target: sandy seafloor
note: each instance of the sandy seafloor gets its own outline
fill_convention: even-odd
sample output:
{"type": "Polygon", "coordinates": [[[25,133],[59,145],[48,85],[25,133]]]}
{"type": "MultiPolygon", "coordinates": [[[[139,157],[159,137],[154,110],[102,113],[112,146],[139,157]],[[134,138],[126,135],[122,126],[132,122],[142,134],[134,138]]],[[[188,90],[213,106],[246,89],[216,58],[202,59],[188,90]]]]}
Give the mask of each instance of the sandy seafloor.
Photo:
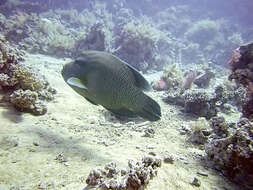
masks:
{"type": "MultiPolygon", "coordinates": [[[[195,118],[181,112],[179,107],[166,104],[162,100],[163,92],[153,92],[149,94],[161,104],[162,118],[159,122],[150,123],[142,120],[124,121],[115,120],[103,107],[92,105],[70,88],[63,80],[60,73],[63,64],[67,62],[67,59],[58,59],[41,55],[31,55],[27,54],[25,58],[27,64],[38,69],[41,74],[45,75],[49,82],[57,91],[55,99],[48,103],[48,113],[42,116],[34,116],[28,113],[21,114],[5,103],[1,103],[0,110],[0,190],[14,189],[27,190],[46,189],[63,190],[78,190],[87,189],[85,181],[90,171],[94,168],[103,168],[105,164],[113,161],[117,163],[119,168],[126,167],[129,159],[139,160],[150,152],[155,152],[161,159],[166,154],[172,155],[176,158],[174,164],[162,163],[162,167],[158,169],[158,176],[152,179],[146,189],[151,190],[191,190],[195,189],[206,190],[224,190],[222,189],[233,190],[238,189],[218,172],[204,166],[200,161],[205,152],[198,147],[186,143],[186,135],[180,135],[178,130],[182,125],[186,125],[195,118]],[[155,130],[154,138],[143,137],[145,129],[149,127],[155,130]],[[201,181],[201,187],[196,187],[190,184],[195,176],[201,181]],[[208,177],[198,175],[197,171],[204,171],[208,173],[208,177]]],[[[239,115],[230,117],[236,121],[239,115]]]]}

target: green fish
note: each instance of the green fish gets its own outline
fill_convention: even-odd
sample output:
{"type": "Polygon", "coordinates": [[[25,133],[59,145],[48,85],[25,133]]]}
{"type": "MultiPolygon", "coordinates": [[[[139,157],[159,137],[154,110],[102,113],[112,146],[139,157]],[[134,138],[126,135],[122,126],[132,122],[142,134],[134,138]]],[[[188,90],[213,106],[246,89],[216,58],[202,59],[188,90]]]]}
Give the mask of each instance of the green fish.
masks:
{"type": "Polygon", "coordinates": [[[161,115],[161,109],[158,103],[144,93],[143,91],[148,91],[153,89],[148,82],[135,68],[113,55],[108,53],[97,51],[85,51],[79,58],[72,62],[65,65],[62,70],[62,75],[66,83],[73,89],[91,103],[95,105],[101,105],[108,110],[119,116],[133,117],[140,116],[145,119],[152,121],[156,121],[160,119],[161,115]]]}

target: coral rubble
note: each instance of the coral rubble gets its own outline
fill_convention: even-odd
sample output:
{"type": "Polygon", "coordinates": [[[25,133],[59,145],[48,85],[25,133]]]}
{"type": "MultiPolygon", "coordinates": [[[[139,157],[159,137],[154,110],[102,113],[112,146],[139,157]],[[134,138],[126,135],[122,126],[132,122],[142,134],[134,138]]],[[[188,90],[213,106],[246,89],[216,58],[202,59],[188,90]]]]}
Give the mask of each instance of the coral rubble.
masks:
{"type": "Polygon", "coordinates": [[[93,169],[86,180],[86,183],[90,186],[95,186],[99,189],[108,190],[139,190],[144,189],[151,179],[157,175],[157,168],[161,166],[161,159],[156,158],[149,156],[144,156],[141,161],[135,163],[132,159],[128,163],[129,169],[116,169],[116,163],[111,163],[106,165],[104,169],[93,169]]]}

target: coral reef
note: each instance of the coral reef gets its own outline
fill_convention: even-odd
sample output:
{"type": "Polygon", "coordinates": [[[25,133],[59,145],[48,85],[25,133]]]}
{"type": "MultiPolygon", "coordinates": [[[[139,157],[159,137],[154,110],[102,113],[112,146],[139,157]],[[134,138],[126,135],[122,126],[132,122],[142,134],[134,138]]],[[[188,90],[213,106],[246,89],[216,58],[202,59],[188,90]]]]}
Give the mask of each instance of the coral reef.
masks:
{"type": "Polygon", "coordinates": [[[118,38],[117,38],[115,43],[117,48],[115,53],[122,59],[126,61],[133,66],[138,69],[142,71],[146,71],[148,69],[158,67],[162,65],[162,60],[159,59],[157,43],[161,40],[163,36],[162,32],[156,29],[148,19],[144,19],[143,23],[139,22],[135,23],[134,21],[130,22],[123,26],[123,27],[118,38]]]}
{"type": "Polygon", "coordinates": [[[169,104],[173,104],[178,105],[184,107],[184,111],[188,113],[191,113],[196,115],[199,117],[204,117],[207,119],[209,119],[217,115],[218,111],[224,111],[227,102],[229,98],[228,95],[226,97],[226,92],[224,92],[222,87],[217,86],[213,93],[204,89],[193,89],[187,90],[182,93],[183,92],[178,90],[176,91],[170,91],[169,90],[167,98],[163,100],[169,104]]]}
{"type": "Polygon", "coordinates": [[[220,138],[225,138],[229,136],[232,132],[234,127],[233,128],[233,123],[228,123],[226,122],[224,117],[214,116],[216,117],[211,118],[209,122],[210,124],[211,129],[212,127],[212,134],[214,135],[210,136],[215,139],[220,138]]]}
{"type": "Polygon", "coordinates": [[[47,110],[45,105],[44,100],[53,100],[53,95],[57,92],[52,88],[50,87],[48,82],[29,68],[25,67],[20,61],[22,60],[22,54],[17,50],[13,48],[6,42],[4,38],[1,38],[0,43],[0,85],[3,91],[6,92],[6,97],[18,110],[30,112],[36,115],[40,115],[45,114],[47,110]]]}
{"type": "Polygon", "coordinates": [[[210,20],[200,20],[191,26],[185,34],[187,38],[191,41],[195,43],[198,43],[201,47],[205,47],[216,38],[219,32],[220,28],[220,24],[214,21],[210,20]]]}
{"type": "Polygon", "coordinates": [[[175,90],[180,89],[181,93],[189,89],[193,86],[193,84],[197,85],[198,88],[208,88],[210,83],[211,79],[214,78],[214,72],[210,67],[195,69],[197,68],[191,69],[187,69],[189,70],[184,71],[178,68],[180,67],[176,64],[171,64],[173,65],[167,65],[163,70],[163,74],[158,82],[153,84],[153,88],[159,91],[164,91],[169,89],[171,90],[175,90]]]}
{"type": "Polygon", "coordinates": [[[31,111],[33,114],[38,115],[42,115],[46,113],[47,111],[47,109],[45,105],[42,101],[38,100],[38,93],[35,92],[30,90],[24,90],[18,89],[20,90],[15,90],[10,96],[10,102],[20,111],[31,111]]]}
{"type": "Polygon", "coordinates": [[[232,80],[233,78],[238,85],[243,85],[247,90],[247,95],[249,99],[243,106],[243,107],[242,111],[244,116],[249,118],[253,118],[253,107],[252,103],[253,99],[253,43],[245,45],[244,45],[233,51],[232,57],[230,61],[229,62],[232,72],[228,79],[232,80]]]}
{"type": "Polygon", "coordinates": [[[132,159],[128,163],[129,169],[116,169],[116,163],[110,163],[106,165],[104,169],[93,169],[86,180],[86,183],[90,186],[96,186],[96,189],[111,190],[139,190],[144,189],[151,179],[157,175],[157,168],[161,166],[161,159],[150,157],[152,156],[144,156],[141,161],[135,163],[132,159]]]}
{"type": "Polygon", "coordinates": [[[167,98],[164,99],[164,101],[170,104],[178,105],[184,107],[184,111],[188,113],[192,113],[200,117],[204,117],[208,119],[214,116],[219,112],[222,112],[227,114],[231,113],[236,110],[240,111],[242,109],[242,105],[247,101],[247,97],[244,88],[235,85],[224,76],[224,81],[218,81],[214,77],[215,70],[205,66],[201,68],[193,70],[189,69],[183,72],[183,70],[176,69],[175,70],[173,66],[169,66],[168,72],[164,71],[164,74],[159,81],[155,84],[153,84],[153,88],[157,90],[167,90],[167,98]]]}
{"type": "Polygon", "coordinates": [[[224,138],[213,139],[206,147],[206,152],[208,156],[212,163],[213,167],[223,172],[227,176],[231,179],[236,182],[244,185],[244,189],[253,189],[253,123],[246,118],[242,118],[237,124],[235,130],[230,133],[226,133],[228,126],[222,121],[212,121],[212,125],[214,129],[219,136],[223,136],[224,138]]]}
{"type": "Polygon", "coordinates": [[[77,55],[86,50],[94,50],[103,51],[107,50],[108,47],[110,43],[111,42],[107,41],[105,28],[103,24],[102,23],[98,23],[98,24],[93,25],[89,30],[86,35],[84,35],[75,42],[75,49],[77,50],[76,53],[77,55]]]}
{"type": "Polygon", "coordinates": [[[35,14],[28,14],[25,12],[16,12],[16,13],[10,16],[6,21],[4,33],[6,39],[11,42],[17,44],[22,41],[26,38],[28,38],[31,34],[32,29],[37,25],[38,21],[38,16],[35,14]]]}

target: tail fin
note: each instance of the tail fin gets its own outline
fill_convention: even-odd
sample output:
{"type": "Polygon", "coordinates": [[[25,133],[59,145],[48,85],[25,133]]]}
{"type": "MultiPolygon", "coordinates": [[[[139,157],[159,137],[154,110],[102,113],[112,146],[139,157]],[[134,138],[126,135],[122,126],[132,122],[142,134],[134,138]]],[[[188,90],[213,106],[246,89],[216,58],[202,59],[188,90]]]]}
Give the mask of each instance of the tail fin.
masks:
{"type": "Polygon", "coordinates": [[[145,119],[149,120],[150,121],[156,121],[160,119],[161,117],[161,109],[159,104],[151,98],[149,96],[145,95],[145,100],[143,104],[143,105],[140,106],[141,108],[137,114],[145,119]]]}

